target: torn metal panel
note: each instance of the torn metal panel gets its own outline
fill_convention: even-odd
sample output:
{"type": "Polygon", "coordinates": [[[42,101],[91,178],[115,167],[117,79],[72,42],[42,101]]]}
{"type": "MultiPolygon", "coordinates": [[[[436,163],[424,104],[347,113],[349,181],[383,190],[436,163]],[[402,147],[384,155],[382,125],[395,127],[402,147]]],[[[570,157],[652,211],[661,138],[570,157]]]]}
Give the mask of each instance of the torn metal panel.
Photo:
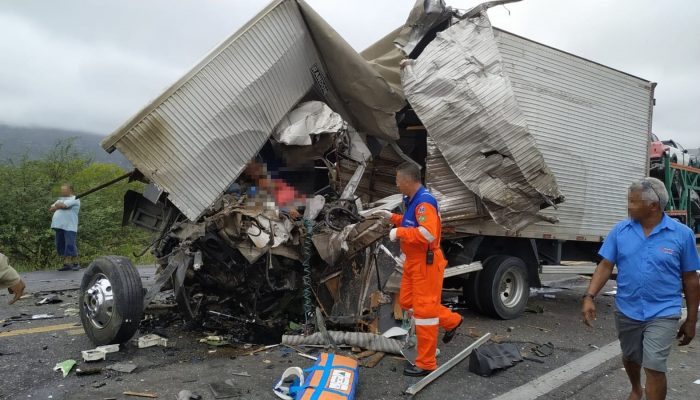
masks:
{"type": "Polygon", "coordinates": [[[308,101],[300,104],[286,115],[275,129],[273,135],[274,139],[281,143],[286,145],[303,146],[308,146],[313,144],[314,136],[325,134],[337,133],[345,129],[346,125],[341,116],[335,112],[323,102],[317,101],[308,101]]]}
{"type": "MultiPolygon", "coordinates": [[[[169,200],[192,221],[197,220],[216,200],[243,169],[245,164],[257,153],[279,121],[313,88],[323,86],[326,79],[326,72],[295,0],[274,2],[218,47],[198,65],[134,117],[103,141],[102,146],[107,150],[117,149],[147,178],[168,193],[169,200]]],[[[324,91],[319,89],[324,96],[333,97],[326,86],[324,91]]]]}
{"type": "Polygon", "coordinates": [[[488,18],[484,14],[479,18],[460,21],[439,34],[424,50],[418,59],[410,63],[402,72],[402,80],[407,98],[452,169],[464,184],[479,197],[493,219],[500,225],[510,230],[517,231],[534,222],[545,220],[554,223],[556,218],[539,213],[541,208],[563,200],[563,195],[559,192],[554,176],[545,163],[528,129],[524,115],[519,108],[500,56],[488,18]]]}
{"type": "Polygon", "coordinates": [[[303,15],[310,33],[323,59],[330,80],[348,115],[340,110],[336,110],[359,131],[385,139],[392,140],[398,139],[398,129],[394,114],[404,107],[405,100],[402,94],[398,92],[355,51],[344,39],[303,0],[298,0],[300,10],[303,15]]]}
{"type": "Polygon", "coordinates": [[[454,173],[441,153],[432,137],[428,136],[427,141],[426,176],[427,187],[439,202],[440,206],[441,221],[445,224],[453,224],[462,221],[489,215],[483,208],[475,194],[469,190],[459,178],[454,173]]]}
{"type": "Polygon", "coordinates": [[[446,5],[444,0],[417,0],[407,20],[406,24],[402,27],[393,41],[394,44],[403,51],[405,55],[410,55],[413,51],[432,29],[451,18],[452,14],[452,9],[446,5]]]}

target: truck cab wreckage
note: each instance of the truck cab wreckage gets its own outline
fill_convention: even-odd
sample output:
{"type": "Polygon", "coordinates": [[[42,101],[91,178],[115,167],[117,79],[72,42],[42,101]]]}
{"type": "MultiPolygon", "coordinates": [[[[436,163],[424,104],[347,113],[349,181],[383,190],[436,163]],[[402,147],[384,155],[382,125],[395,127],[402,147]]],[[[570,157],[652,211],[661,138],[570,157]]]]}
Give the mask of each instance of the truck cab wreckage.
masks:
{"type": "MultiPolygon", "coordinates": [[[[554,98],[564,106],[588,109],[594,118],[607,111],[560,88],[555,80],[526,73],[536,52],[567,60],[575,57],[491,27],[485,10],[511,1],[490,1],[465,12],[452,9],[439,0],[418,0],[404,25],[358,55],[304,0],[274,1],[101,144],[106,151],[118,150],[133,164],[140,179],[148,184],[144,193],[126,193],[124,221],[156,232],[151,248],[159,264],[154,284],[144,290],[138,272],[125,257],[107,256],[93,261],[81,284],[81,320],[90,339],[98,345],[128,341],[138,329],[145,309],[162,291],[172,289],[179,312],[188,321],[214,320],[220,327],[243,338],[264,337],[277,344],[291,320],[309,327],[317,305],[330,325],[346,330],[380,333],[394,326],[401,313],[394,305],[402,274],[399,247],[385,239],[391,224],[371,214],[376,209],[399,210],[404,201],[394,187],[394,168],[402,162],[415,162],[423,169],[425,183],[441,203],[444,250],[449,262],[446,286],[462,286],[469,306],[498,318],[516,318],[526,306],[530,286],[538,286],[542,259],[557,264],[568,251],[571,259],[593,261],[599,242],[617,217],[626,215],[626,191],[608,187],[588,188],[572,182],[569,165],[537,144],[568,139],[567,132],[557,128],[557,103],[534,104],[528,96],[533,93],[554,98]],[[244,173],[252,160],[272,167],[265,187],[244,173]],[[288,207],[279,203],[274,189],[282,179],[300,195],[288,207]],[[610,203],[604,215],[579,212],[592,198],[610,203]],[[532,124],[542,114],[550,115],[550,125],[532,124]]],[[[646,174],[646,149],[654,84],[578,58],[580,69],[600,68],[609,85],[622,87],[636,99],[623,122],[600,135],[628,135],[629,146],[642,149],[627,169],[596,179],[633,180],[646,174]]],[[[560,81],[578,70],[569,66],[560,81]]],[[[586,173],[588,166],[581,159],[577,168],[586,173]]],[[[572,147],[566,160],[579,159],[572,147]]]]}

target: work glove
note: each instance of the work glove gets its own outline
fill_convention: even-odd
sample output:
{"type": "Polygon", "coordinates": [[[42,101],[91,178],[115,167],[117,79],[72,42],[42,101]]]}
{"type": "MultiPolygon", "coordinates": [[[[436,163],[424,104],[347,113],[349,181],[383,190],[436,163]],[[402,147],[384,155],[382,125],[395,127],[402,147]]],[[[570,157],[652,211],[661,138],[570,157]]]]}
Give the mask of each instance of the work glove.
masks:
{"type": "Polygon", "coordinates": [[[391,212],[386,210],[380,209],[381,210],[376,210],[371,213],[371,215],[380,217],[385,219],[389,219],[392,217],[392,213],[391,212]]]}
{"type": "Polygon", "coordinates": [[[396,228],[392,228],[389,234],[389,237],[392,242],[393,242],[397,240],[397,233],[398,229],[396,228]]]}

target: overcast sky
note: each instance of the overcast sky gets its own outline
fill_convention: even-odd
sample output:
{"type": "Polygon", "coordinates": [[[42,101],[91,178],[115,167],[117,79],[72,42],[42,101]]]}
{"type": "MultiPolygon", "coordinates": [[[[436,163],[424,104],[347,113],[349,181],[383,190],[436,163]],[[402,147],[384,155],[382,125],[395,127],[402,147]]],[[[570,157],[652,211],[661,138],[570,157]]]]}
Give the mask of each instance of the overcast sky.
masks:
{"type": "MultiPolygon", "coordinates": [[[[54,1],[34,0],[0,0],[0,123],[73,129],[109,134],[193,66],[212,48],[231,34],[267,4],[266,0],[73,0],[54,1]]],[[[688,147],[700,147],[700,1],[613,0],[525,0],[520,3],[492,9],[489,14],[495,26],[658,83],[654,113],[654,131],[662,138],[675,138],[688,147]]],[[[356,50],[361,50],[404,22],[415,0],[307,0],[356,50]]],[[[481,2],[466,0],[447,0],[449,6],[466,9],[481,2]]]]}

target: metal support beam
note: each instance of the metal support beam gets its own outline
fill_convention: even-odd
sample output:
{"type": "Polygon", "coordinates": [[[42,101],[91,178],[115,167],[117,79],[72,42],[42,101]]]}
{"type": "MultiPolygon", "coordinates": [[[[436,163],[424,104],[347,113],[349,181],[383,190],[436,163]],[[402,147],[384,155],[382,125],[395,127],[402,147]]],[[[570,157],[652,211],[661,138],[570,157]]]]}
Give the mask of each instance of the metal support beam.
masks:
{"type": "Polygon", "coordinates": [[[405,393],[407,394],[414,395],[462,361],[471,354],[472,351],[488,341],[492,335],[491,333],[487,333],[481,337],[454,357],[442,365],[418,382],[406,389],[405,393]]]}

